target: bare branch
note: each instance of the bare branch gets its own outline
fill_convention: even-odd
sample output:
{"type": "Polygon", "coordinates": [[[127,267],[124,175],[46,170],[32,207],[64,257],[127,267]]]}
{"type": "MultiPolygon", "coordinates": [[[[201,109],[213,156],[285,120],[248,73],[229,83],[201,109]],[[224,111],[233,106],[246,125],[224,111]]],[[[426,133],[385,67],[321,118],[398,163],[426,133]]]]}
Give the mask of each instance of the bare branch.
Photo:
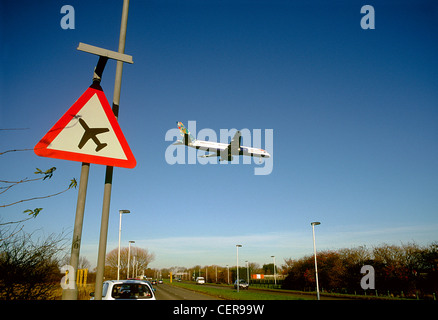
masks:
{"type": "Polygon", "coordinates": [[[1,152],[0,151],[0,155],[1,155],[11,152],[15,152],[26,151],[30,151],[34,149],[11,149],[13,150],[8,150],[1,152]]]}
{"type": "Polygon", "coordinates": [[[25,199],[14,202],[9,204],[3,205],[0,206],[0,208],[11,206],[20,203],[30,201],[43,199],[53,197],[61,194],[69,190],[71,187],[69,186],[68,188],[60,192],[45,196],[29,198],[30,199],[25,199]]]}

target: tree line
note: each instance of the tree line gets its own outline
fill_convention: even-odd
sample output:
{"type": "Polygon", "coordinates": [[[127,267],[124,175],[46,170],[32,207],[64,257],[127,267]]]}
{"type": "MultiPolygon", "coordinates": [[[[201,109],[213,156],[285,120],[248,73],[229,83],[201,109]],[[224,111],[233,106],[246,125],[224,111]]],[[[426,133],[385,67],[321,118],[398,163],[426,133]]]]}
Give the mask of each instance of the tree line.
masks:
{"type": "MultiPolygon", "coordinates": [[[[183,280],[190,280],[194,281],[197,277],[204,277],[205,281],[211,283],[233,283],[237,278],[237,266],[203,265],[205,266],[196,265],[189,268],[176,266],[168,268],[154,269],[147,269],[145,274],[147,277],[156,278],[160,276],[163,278],[169,278],[171,272],[173,277],[180,278],[183,280]]],[[[263,264],[261,267],[259,263],[252,262],[248,262],[248,267],[245,262],[243,265],[239,265],[239,278],[245,280],[251,277],[252,274],[274,275],[274,263],[263,264]]],[[[277,265],[275,267],[277,276],[282,274],[282,268],[277,265]]]]}
{"type": "MultiPolygon", "coordinates": [[[[370,249],[365,246],[317,252],[318,283],[322,291],[345,293],[363,292],[360,282],[364,275],[360,271],[365,264],[373,267],[375,272],[375,289],[386,294],[409,296],[417,294],[421,296],[438,292],[438,241],[425,246],[421,246],[415,243],[396,245],[383,244],[370,249]]],[[[282,288],[298,290],[315,290],[316,283],[315,278],[315,262],[313,254],[299,259],[286,259],[284,268],[286,276],[282,288]]]]}

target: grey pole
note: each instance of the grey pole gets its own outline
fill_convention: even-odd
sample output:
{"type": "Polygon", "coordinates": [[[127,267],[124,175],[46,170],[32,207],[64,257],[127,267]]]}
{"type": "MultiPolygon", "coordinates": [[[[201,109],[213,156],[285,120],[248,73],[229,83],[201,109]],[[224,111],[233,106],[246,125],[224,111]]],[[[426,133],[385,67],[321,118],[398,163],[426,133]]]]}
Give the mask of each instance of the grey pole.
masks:
{"type": "Polygon", "coordinates": [[[73,268],[74,289],[64,289],[62,295],[62,300],[77,300],[78,292],[76,283],[76,279],[79,261],[79,257],[82,231],[87,188],[90,163],[82,163],[80,180],[78,194],[74,227],[72,245],[71,249],[70,264],[73,268]]]}
{"type": "Polygon", "coordinates": [[[249,275],[249,261],[245,261],[247,265],[247,280],[248,286],[250,282],[249,275]]]}
{"type": "Polygon", "coordinates": [[[316,248],[315,239],[315,235],[314,226],[316,225],[320,225],[320,222],[312,222],[311,225],[312,225],[313,237],[314,254],[315,266],[316,283],[317,293],[317,300],[320,300],[319,286],[318,279],[317,263],[316,248]]]}
{"type": "MultiPolygon", "coordinates": [[[[89,173],[90,164],[83,162],[82,164],[77,203],[75,220],[73,237],[70,261],[70,265],[73,267],[74,273],[73,277],[74,281],[74,289],[63,289],[62,300],[77,300],[78,292],[76,284],[76,280],[79,261],[81,238],[83,223],[85,205],[89,173]]],[[[93,83],[100,83],[102,75],[108,59],[107,57],[100,56],[93,75],[93,83]]]]}
{"type": "Polygon", "coordinates": [[[236,251],[237,268],[237,292],[239,292],[240,283],[239,278],[239,265],[238,252],[238,248],[243,246],[241,245],[236,245],[236,249],[237,253],[236,251]]]}
{"type": "Polygon", "coordinates": [[[127,274],[126,279],[130,278],[129,277],[130,261],[130,251],[131,243],[135,243],[135,241],[129,241],[128,250],[128,255],[127,270],[127,274]]]}
{"type": "Polygon", "coordinates": [[[274,265],[273,269],[274,277],[274,282],[275,286],[277,285],[276,278],[276,269],[275,256],[271,256],[273,259],[274,265]]]}
{"type": "Polygon", "coordinates": [[[130,213],[130,211],[128,210],[119,210],[120,219],[119,222],[119,232],[118,249],[118,259],[117,276],[117,280],[121,279],[120,278],[120,257],[121,251],[120,253],[121,247],[121,230],[122,214],[126,213],[130,213]]]}
{"type": "MultiPolygon", "coordinates": [[[[97,268],[96,272],[95,295],[95,300],[102,300],[102,293],[104,273],[106,251],[109,216],[111,195],[113,172],[113,166],[107,166],[106,170],[103,202],[99,246],[97,268]]],[[[117,62],[113,100],[113,112],[116,117],[118,117],[121,87],[121,82],[123,67],[123,62],[118,60],[117,62]]],[[[127,24],[129,5],[129,0],[124,0],[123,5],[118,52],[120,53],[124,53],[125,47],[127,24]]]]}

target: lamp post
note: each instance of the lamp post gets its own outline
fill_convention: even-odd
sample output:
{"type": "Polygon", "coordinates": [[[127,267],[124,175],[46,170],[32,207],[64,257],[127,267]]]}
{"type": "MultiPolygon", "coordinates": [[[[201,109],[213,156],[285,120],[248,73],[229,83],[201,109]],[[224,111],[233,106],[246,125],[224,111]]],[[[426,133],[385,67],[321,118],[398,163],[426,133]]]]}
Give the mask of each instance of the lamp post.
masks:
{"type": "Polygon", "coordinates": [[[314,250],[315,268],[316,281],[317,295],[317,300],[320,300],[319,286],[318,281],[317,262],[316,249],[315,238],[315,234],[314,227],[315,225],[319,225],[322,223],[318,222],[311,222],[313,234],[313,242],[314,250]]]}
{"type": "Polygon", "coordinates": [[[118,259],[117,276],[117,280],[121,279],[120,278],[120,253],[121,247],[120,249],[121,237],[121,230],[122,214],[126,214],[131,212],[128,210],[119,210],[120,219],[119,220],[119,231],[118,248],[118,259]]]}
{"type": "Polygon", "coordinates": [[[139,266],[138,257],[136,260],[135,269],[136,267],[135,272],[135,278],[138,278],[138,264],[139,266]]]}
{"type": "Polygon", "coordinates": [[[274,271],[273,269],[274,276],[274,280],[275,286],[277,285],[276,280],[276,269],[275,256],[270,256],[273,258],[274,266],[274,271]]]}
{"type": "Polygon", "coordinates": [[[230,284],[230,276],[229,265],[226,265],[228,273],[227,282],[227,284],[230,284]]]}
{"type": "Polygon", "coordinates": [[[247,282],[249,286],[249,280],[250,282],[249,277],[249,261],[248,260],[244,261],[246,262],[247,270],[247,282]]]}
{"type": "Polygon", "coordinates": [[[128,255],[127,270],[127,278],[129,278],[129,274],[130,260],[130,249],[131,243],[135,243],[135,241],[129,241],[128,250],[128,255]]]}
{"type": "Polygon", "coordinates": [[[237,292],[239,292],[240,281],[239,278],[239,265],[238,252],[238,248],[241,247],[242,247],[242,245],[238,245],[240,244],[236,245],[236,249],[237,253],[236,255],[237,265],[237,292]]]}

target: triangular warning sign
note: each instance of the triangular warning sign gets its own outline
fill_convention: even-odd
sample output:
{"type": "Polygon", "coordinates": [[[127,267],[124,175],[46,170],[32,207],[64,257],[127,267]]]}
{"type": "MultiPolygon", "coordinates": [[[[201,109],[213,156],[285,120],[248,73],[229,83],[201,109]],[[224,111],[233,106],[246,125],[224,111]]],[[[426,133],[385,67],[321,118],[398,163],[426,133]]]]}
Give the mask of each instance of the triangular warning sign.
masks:
{"type": "Polygon", "coordinates": [[[97,84],[92,84],[59,120],[34,148],[34,151],[38,156],[105,165],[129,168],[134,168],[136,165],[136,161],[118,123],[101,87],[97,84]]]}

